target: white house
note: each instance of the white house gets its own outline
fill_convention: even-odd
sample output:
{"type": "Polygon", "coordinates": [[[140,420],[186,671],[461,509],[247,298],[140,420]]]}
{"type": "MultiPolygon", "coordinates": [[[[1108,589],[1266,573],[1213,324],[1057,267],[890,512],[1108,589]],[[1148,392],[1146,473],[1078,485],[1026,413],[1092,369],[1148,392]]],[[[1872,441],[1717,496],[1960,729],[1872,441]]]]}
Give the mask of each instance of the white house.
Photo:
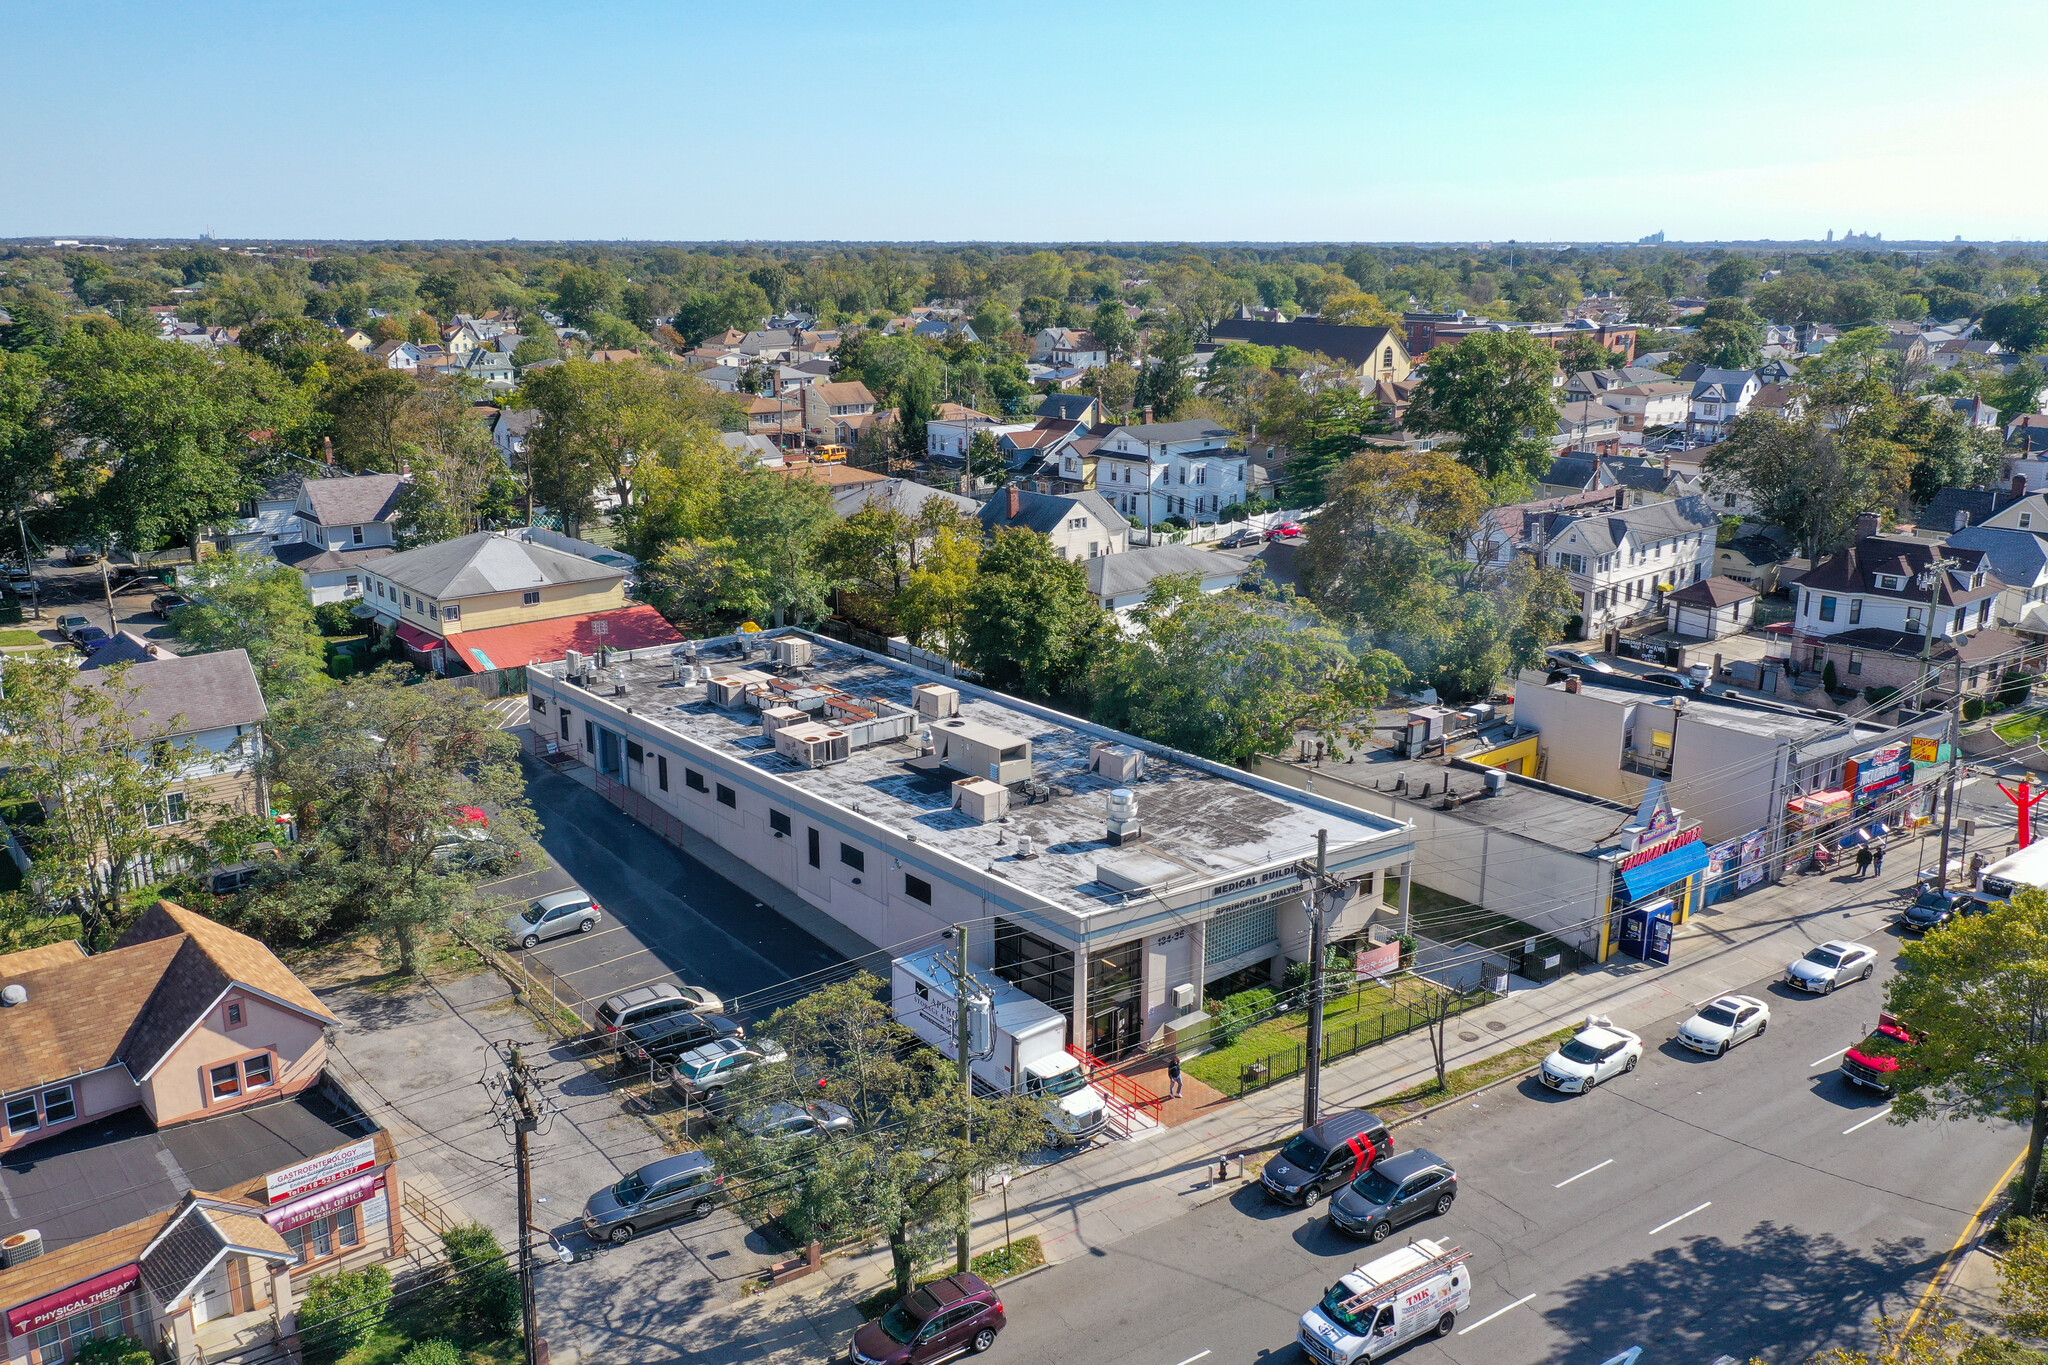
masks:
{"type": "Polygon", "coordinates": [[[927,424],[927,452],[930,458],[964,462],[973,434],[986,430],[993,437],[1031,430],[1036,424],[1035,420],[1008,421],[956,404],[947,404],[941,411],[941,416],[927,424]]]}
{"type": "Polygon", "coordinates": [[[1663,615],[1666,595],[1712,576],[1719,519],[1701,496],[1693,495],[1662,503],[1600,511],[1551,513],[1543,518],[1542,564],[1565,572],[1581,601],[1582,638],[1594,638],[1622,622],[1647,614],[1663,615]]]}
{"type": "Polygon", "coordinates": [[[1204,419],[1117,427],[1107,433],[1097,451],[1097,490],[1134,525],[1149,527],[1179,515],[1194,524],[1214,522],[1223,509],[1247,500],[1249,458],[1235,431],[1204,419]]]}
{"type": "Polygon", "coordinates": [[[1689,432],[1700,440],[1717,441],[1723,438],[1736,417],[1747,411],[1763,386],[1755,371],[1710,369],[1705,370],[1695,380],[1690,399],[1689,432]]]}
{"type": "Polygon", "coordinates": [[[295,506],[297,539],[270,547],[277,560],[301,572],[314,604],[363,597],[363,565],[394,552],[400,495],[411,480],[405,475],[371,474],[306,480],[300,488],[295,506]]]}
{"type": "Polygon", "coordinates": [[[1013,484],[985,502],[980,509],[980,521],[989,532],[1011,527],[1027,528],[1049,537],[1063,558],[1085,562],[1107,555],[1120,555],[1128,549],[1129,523],[1097,493],[1043,494],[1025,491],[1013,484]]]}
{"type": "Polygon", "coordinates": [[[1105,609],[1125,616],[1144,601],[1156,579],[1170,575],[1193,574],[1199,578],[1202,592],[1213,594],[1238,586],[1250,561],[1246,556],[1179,545],[1163,545],[1136,549],[1086,562],[1090,591],[1105,609]]]}

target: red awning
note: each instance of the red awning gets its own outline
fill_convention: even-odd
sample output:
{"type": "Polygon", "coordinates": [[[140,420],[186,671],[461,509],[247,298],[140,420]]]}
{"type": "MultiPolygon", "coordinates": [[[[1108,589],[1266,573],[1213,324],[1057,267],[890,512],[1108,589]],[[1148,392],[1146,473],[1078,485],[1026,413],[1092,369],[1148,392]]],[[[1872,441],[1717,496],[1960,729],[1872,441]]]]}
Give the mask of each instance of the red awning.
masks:
{"type": "Polygon", "coordinates": [[[13,1336],[35,1331],[85,1310],[111,1301],[132,1290],[140,1279],[140,1264],[131,1264],[98,1275],[9,1310],[6,1319],[9,1332],[13,1336]]]}
{"type": "Polygon", "coordinates": [[[422,653],[429,653],[444,646],[446,642],[441,638],[414,626],[409,623],[399,623],[396,628],[396,634],[400,641],[409,647],[422,653]]]}

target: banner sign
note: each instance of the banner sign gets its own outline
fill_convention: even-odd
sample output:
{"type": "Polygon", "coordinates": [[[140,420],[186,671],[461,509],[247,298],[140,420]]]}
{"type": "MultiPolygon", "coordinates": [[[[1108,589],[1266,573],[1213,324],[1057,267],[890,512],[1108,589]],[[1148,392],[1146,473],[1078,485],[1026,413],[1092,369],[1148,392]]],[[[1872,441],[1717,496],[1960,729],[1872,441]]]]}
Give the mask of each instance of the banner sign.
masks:
{"type": "Polygon", "coordinates": [[[140,1281],[140,1264],[130,1264],[83,1281],[51,1294],[9,1310],[6,1321],[11,1335],[32,1333],[84,1311],[109,1303],[132,1291],[140,1281]]]}
{"type": "Polygon", "coordinates": [[[1662,857],[1686,845],[1698,842],[1702,836],[1701,829],[1697,826],[1682,834],[1646,847],[1624,859],[1620,866],[1626,872],[1662,857]]]}
{"type": "Polygon", "coordinates": [[[1633,856],[1622,863],[1622,878],[1631,899],[1655,893],[1674,883],[1706,870],[1709,860],[1706,846],[1700,841],[1700,830],[1696,827],[1683,835],[1633,856]]]}
{"type": "Polygon", "coordinates": [[[374,1138],[365,1138],[358,1142],[266,1175],[267,1203],[274,1205],[360,1174],[376,1165],[374,1138]]]}
{"type": "Polygon", "coordinates": [[[368,1200],[380,1192],[385,1186],[385,1177],[378,1172],[357,1177],[285,1207],[271,1210],[264,1214],[266,1222],[275,1230],[281,1232],[294,1228],[368,1200]]]}
{"type": "Polygon", "coordinates": [[[1768,831],[1758,830],[1744,836],[1742,840],[1741,865],[1736,881],[1737,891],[1743,890],[1763,880],[1768,871],[1764,859],[1764,853],[1767,845],[1768,831]]]}
{"type": "Polygon", "coordinates": [[[1401,944],[1397,941],[1382,945],[1357,955],[1354,961],[1354,975],[1358,978],[1378,978],[1398,970],[1401,944]]]}

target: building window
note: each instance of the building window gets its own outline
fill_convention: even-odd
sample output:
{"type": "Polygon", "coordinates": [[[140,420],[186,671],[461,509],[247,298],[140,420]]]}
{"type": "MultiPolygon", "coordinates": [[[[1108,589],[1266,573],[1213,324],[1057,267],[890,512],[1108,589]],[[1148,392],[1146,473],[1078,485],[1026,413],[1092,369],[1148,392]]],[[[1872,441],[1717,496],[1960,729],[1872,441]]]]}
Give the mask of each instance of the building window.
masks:
{"type": "Polygon", "coordinates": [[[17,1134],[32,1131],[40,1127],[40,1120],[36,1097],[32,1094],[9,1099],[6,1104],[6,1119],[9,1130],[17,1134]]]}
{"type": "Polygon", "coordinates": [[[668,765],[666,755],[657,755],[657,777],[658,789],[665,792],[669,789],[668,765]]]}
{"type": "Polygon", "coordinates": [[[1862,603],[1861,598],[1851,599],[1849,606],[1848,624],[1855,625],[1860,623],[1862,603]]]}
{"type": "Polygon", "coordinates": [[[530,590],[524,592],[522,596],[522,604],[528,606],[540,604],[541,595],[538,590],[530,590]]]}
{"type": "Polygon", "coordinates": [[[433,620],[438,619],[438,610],[436,606],[428,604],[425,608],[425,614],[428,620],[433,620]]]}
{"type": "Polygon", "coordinates": [[[129,1304],[140,1295],[124,1295],[105,1305],[80,1311],[56,1323],[38,1330],[35,1339],[36,1356],[45,1365],[54,1365],[71,1359],[90,1342],[137,1334],[131,1330],[128,1318],[129,1304]]]}
{"type": "Polygon", "coordinates": [[[456,605],[449,605],[442,608],[442,616],[444,620],[452,621],[459,620],[461,615],[461,608],[456,605]]]}
{"type": "Polygon", "coordinates": [[[815,828],[807,828],[808,842],[808,864],[814,868],[822,868],[820,832],[815,828]]]}
{"type": "Polygon", "coordinates": [[[736,809],[737,805],[736,790],[722,783],[717,786],[716,798],[720,805],[736,809]]]}
{"type": "Polygon", "coordinates": [[[998,917],[995,928],[994,970],[1028,994],[1064,1014],[1071,1009],[1073,996],[1072,958],[1068,950],[998,917]]]}
{"type": "Polygon", "coordinates": [[[2020,528],[2024,529],[2029,527],[2031,523],[2031,513],[2027,512],[2022,512],[2018,514],[2017,522],[2020,528]]]}
{"type": "Polygon", "coordinates": [[[358,1245],[361,1241],[360,1204],[284,1231],[283,1236],[302,1265],[341,1254],[358,1245]]]}
{"type": "Polygon", "coordinates": [[[409,594],[401,594],[404,608],[408,610],[412,609],[413,603],[409,594]]]}
{"type": "Polygon", "coordinates": [[[840,862],[857,872],[864,872],[865,856],[862,850],[846,843],[842,842],[839,849],[839,858],[840,862]]]}
{"type": "Polygon", "coordinates": [[[1848,665],[1848,674],[1853,675],[1860,675],[1863,670],[1863,653],[1859,651],[1850,651],[1848,665]]]}
{"type": "Polygon", "coordinates": [[[243,1063],[243,1076],[245,1089],[251,1091],[269,1086],[272,1082],[272,1063],[269,1053],[245,1059],[243,1063]]]}
{"type": "Polygon", "coordinates": [[[910,898],[928,905],[932,903],[932,888],[929,882],[918,877],[906,874],[905,879],[905,894],[910,898]]]}
{"type": "Polygon", "coordinates": [[[146,822],[153,828],[184,823],[188,818],[187,798],[182,792],[167,793],[162,801],[148,801],[145,806],[146,822]]]}
{"type": "Polygon", "coordinates": [[[1991,603],[1991,599],[1987,598],[1980,603],[1978,615],[1978,623],[1980,627],[1987,625],[1991,603]]]}
{"type": "Polygon", "coordinates": [[[1958,608],[1953,612],[1952,627],[1952,633],[1959,633],[1965,629],[1967,613],[1967,608],[1958,608]]]}
{"type": "Polygon", "coordinates": [[[213,1099],[229,1098],[241,1093],[241,1071],[239,1063],[229,1063],[211,1068],[209,1073],[210,1087],[210,1094],[213,1099]]]}
{"type": "Polygon", "coordinates": [[[1088,557],[1091,559],[1099,557],[1099,542],[1090,541],[1088,548],[1088,557]]]}
{"type": "Polygon", "coordinates": [[[1819,619],[1828,622],[1835,621],[1837,612],[1837,598],[1830,596],[1823,596],[1820,601],[1819,619]]]}
{"type": "Polygon", "coordinates": [[[558,713],[559,717],[559,724],[560,738],[565,740],[569,738],[570,732],[570,716],[567,708],[561,708],[558,713]]]}
{"type": "Polygon", "coordinates": [[[351,533],[351,540],[353,544],[359,545],[363,544],[365,539],[364,528],[360,525],[352,527],[351,533]]]}
{"type": "Polygon", "coordinates": [[[792,830],[791,818],[787,813],[772,809],[769,812],[769,824],[772,832],[785,837],[791,834],[792,830]]]}
{"type": "Polygon", "coordinates": [[[224,1008],[224,1028],[229,1029],[235,1029],[241,1027],[245,1022],[245,1007],[244,1002],[237,1000],[227,1002],[224,1008]]]}
{"type": "Polygon", "coordinates": [[[685,767],[685,785],[691,790],[701,793],[708,792],[708,786],[702,774],[696,770],[685,767]]]}

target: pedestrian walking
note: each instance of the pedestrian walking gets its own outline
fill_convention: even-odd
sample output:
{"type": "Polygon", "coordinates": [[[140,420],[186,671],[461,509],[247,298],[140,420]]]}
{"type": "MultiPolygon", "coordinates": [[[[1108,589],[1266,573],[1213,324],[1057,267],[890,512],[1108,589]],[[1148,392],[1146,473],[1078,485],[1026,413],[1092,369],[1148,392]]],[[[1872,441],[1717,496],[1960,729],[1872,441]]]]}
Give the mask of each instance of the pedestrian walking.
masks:
{"type": "Polygon", "coordinates": [[[1882,876],[1885,853],[1885,845],[1880,841],[1875,848],[1873,862],[1873,869],[1876,875],[1882,876]]]}
{"type": "Polygon", "coordinates": [[[1169,1098],[1180,1098],[1182,1094],[1182,1071],[1180,1059],[1176,1053],[1169,1056],[1167,1069],[1170,1086],[1169,1091],[1169,1098]]]}
{"type": "Polygon", "coordinates": [[[1858,847],[1856,856],[1857,876],[1861,878],[1867,874],[1872,861],[1872,851],[1867,844],[1858,847]]]}

